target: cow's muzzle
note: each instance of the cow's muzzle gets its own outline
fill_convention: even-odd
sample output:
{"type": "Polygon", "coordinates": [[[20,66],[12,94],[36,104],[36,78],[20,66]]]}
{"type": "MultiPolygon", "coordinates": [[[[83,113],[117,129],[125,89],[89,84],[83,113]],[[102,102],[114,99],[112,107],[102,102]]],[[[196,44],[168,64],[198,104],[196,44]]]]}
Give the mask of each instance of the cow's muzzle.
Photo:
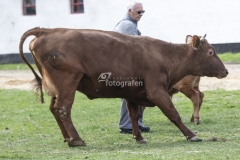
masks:
{"type": "Polygon", "coordinates": [[[225,70],[227,71],[223,72],[224,73],[217,76],[218,79],[225,78],[229,73],[227,69],[225,70]]]}

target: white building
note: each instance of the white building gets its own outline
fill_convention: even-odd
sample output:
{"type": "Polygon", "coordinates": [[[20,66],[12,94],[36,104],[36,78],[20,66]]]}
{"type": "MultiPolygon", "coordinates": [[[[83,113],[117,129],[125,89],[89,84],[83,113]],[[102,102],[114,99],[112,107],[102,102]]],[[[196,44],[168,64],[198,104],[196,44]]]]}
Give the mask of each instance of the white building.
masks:
{"type": "MultiPolygon", "coordinates": [[[[117,22],[123,18],[127,11],[126,7],[129,0],[1,0],[0,3],[0,43],[0,55],[7,54],[18,53],[18,47],[20,39],[23,33],[29,29],[36,27],[53,28],[59,27],[64,28],[87,28],[105,30],[113,30],[113,29],[117,22]],[[31,2],[35,1],[36,15],[24,15],[27,1],[31,2]],[[80,9],[85,13],[71,13],[71,2],[83,2],[83,7],[80,9]]],[[[199,1],[193,0],[167,0],[142,0],[145,12],[142,18],[138,23],[138,27],[142,34],[148,36],[174,43],[184,43],[186,35],[204,35],[206,32],[208,41],[213,44],[220,43],[240,43],[240,29],[239,25],[240,7],[240,1],[236,0],[203,0],[199,1]]],[[[24,52],[29,52],[28,47],[28,43],[32,39],[28,38],[24,45],[24,52]]],[[[27,12],[31,13],[31,10],[27,12]]]]}

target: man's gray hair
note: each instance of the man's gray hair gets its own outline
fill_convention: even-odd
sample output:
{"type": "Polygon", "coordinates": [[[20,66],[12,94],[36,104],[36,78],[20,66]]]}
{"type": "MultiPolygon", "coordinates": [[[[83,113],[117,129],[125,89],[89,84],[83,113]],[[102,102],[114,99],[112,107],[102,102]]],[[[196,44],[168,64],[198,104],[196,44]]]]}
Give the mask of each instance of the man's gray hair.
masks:
{"type": "Polygon", "coordinates": [[[132,8],[136,5],[134,4],[140,3],[138,4],[142,4],[142,3],[138,1],[130,0],[130,1],[127,6],[127,9],[134,9],[132,8]]]}

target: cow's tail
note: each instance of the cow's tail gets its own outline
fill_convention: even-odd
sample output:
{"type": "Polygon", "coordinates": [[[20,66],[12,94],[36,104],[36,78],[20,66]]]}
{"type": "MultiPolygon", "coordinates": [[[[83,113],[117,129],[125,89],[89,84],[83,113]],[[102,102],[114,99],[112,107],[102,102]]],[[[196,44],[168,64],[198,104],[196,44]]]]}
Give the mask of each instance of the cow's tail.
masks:
{"type": "Polygon", "coordinates": [[[20,44],[19,45],[19,49],[20,55],[23,60],[28,66],[31,70],[35,77],[36,78],[32,81],[34,81],[34,86],[37,94],[37,96],[39,91],[40,91],[40,95],[39,100],[40,98],[41,103],[44,103],[43,93],[42,86],[42,80],[41,78],[36,72],[31,65],[24,56],[23,51],[23,44],[26,39],[27,38],[32,35],[38,37],[42,34],[41,31],[39,33],[40,28],[38,27],[35,28],[31,29],[24,33],[22,37],[21,38],[20,44]]]}

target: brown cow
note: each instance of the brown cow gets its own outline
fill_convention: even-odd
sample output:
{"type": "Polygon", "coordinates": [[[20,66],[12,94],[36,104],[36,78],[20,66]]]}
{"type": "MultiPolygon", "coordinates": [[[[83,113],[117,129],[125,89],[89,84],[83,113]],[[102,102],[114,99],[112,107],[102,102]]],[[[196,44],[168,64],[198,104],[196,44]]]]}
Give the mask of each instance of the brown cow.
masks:
{"type": "Polygon", "coordinates": [[[202,103],[204,95],[199,89],[199,87],[200,77],[198,76],[188,75],[174,85],[168,92],[171,98],[173,95],[174,94],[179,92],[180,91],[182,93],[191,100],[193,105],[194,111],[190,120],[192,122],[194,122],[198,125],[200,122],[200,118],[199,113],[202,103]]]}
{"type": "Polygon", "coordinates": [[[71,108],[73,103],[76,90],[85,94],[89,99],[100,98],[122,98],[126,99],[130,117],[132,122],[133,136],[138,143],[145,143],[138,126],[138,105],[151,107],[158,106],[163,113],[177,126],[186,138],[192,141],[202,141],[198,137],[183,124],[180,117],[171,100],[168,91],[171,87],[184,77],[188,75],[203,76],[222,78],[226,77],[228,72],[210,44],[204,39],[200,40],[199,36],[186,36],[192,42],[188,44],[174,44],[144,36],[131,36],[109,31],[55,28],[54,29],[36,28],[24,33],[19,44],[19,48],[21,56],[25,62],[30,68],[35,76],[40,88],[42,84],[46,92],[51,98],[50,109],[56,120],[60,128],[64,138],[70,147],[79,146],[85,146],[84,142],[80,137],[73,124],[71,118],[71,108]],[[24,57],[22,47],[25,40],[30,35],[36,36],[30,43],[30,51],[41,75],[41,79],[24,57]]]}

